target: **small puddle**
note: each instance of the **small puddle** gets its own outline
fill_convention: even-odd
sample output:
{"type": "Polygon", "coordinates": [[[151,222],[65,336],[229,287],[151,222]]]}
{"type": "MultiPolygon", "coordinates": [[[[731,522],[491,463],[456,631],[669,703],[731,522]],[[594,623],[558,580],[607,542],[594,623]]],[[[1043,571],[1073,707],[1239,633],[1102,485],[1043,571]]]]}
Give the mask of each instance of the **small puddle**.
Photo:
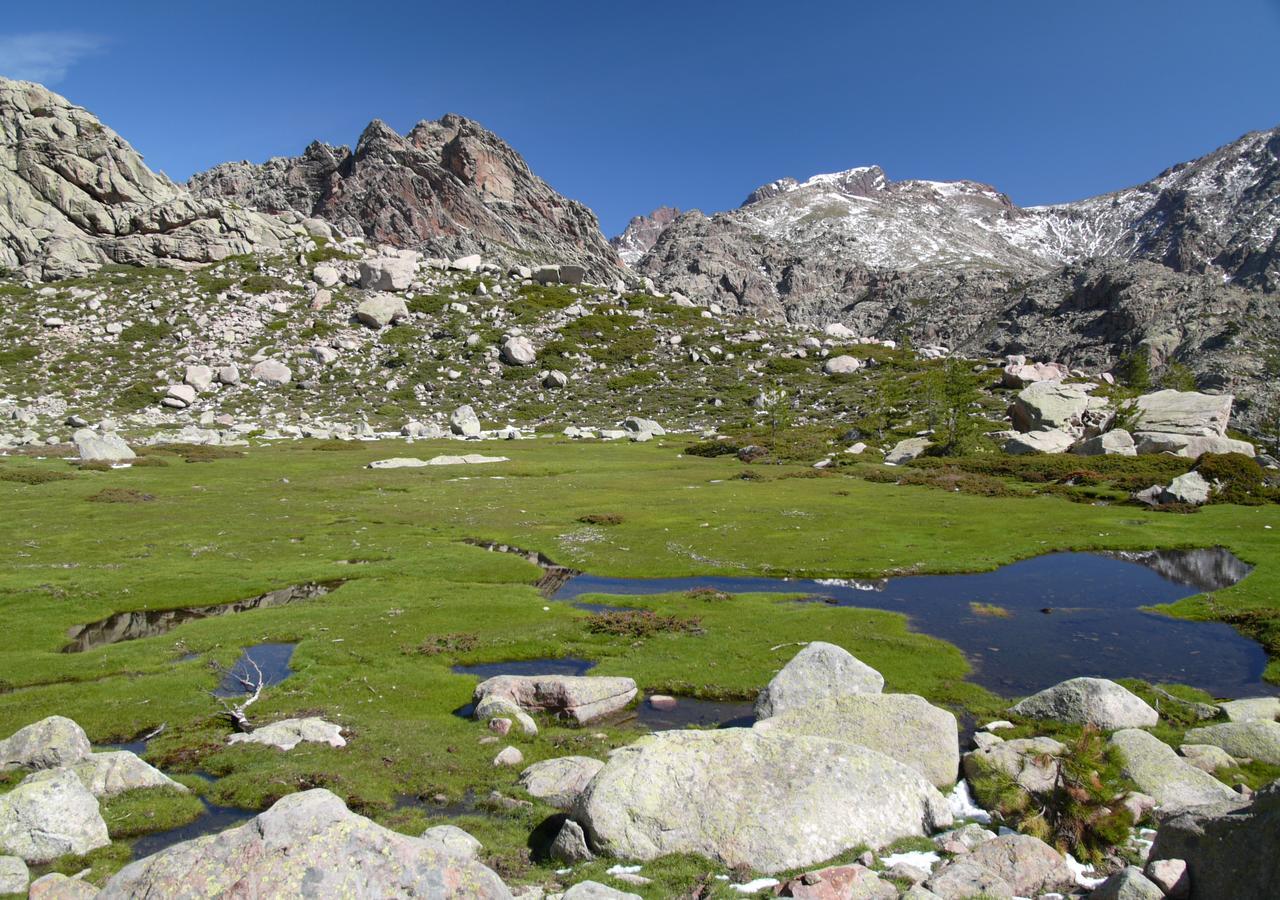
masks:
{"type": "MultiPolygon", "coordinates": [[[[1222,547],[1196,550],[1045,554],[981,573],[909,576],[880,579],[784,579],[728,576],[651,579],[606,578],[585,573],[573,574],[549,597],[578,604],[609,605],[595,596],[589,602],[578,599],[591,594],[621,598],[711,589],[731,594],[768,592],[801,595],[805,603],[880,609],[907,614],[914,630],[959,646],[974,667],[969,679],[1001,695],[1027,695],[1072,677],[1135,678],[1192,685],[1220,697],[1275,695],[1280,688],[1261,679],[1268,660],[1263,647],[1224,623],[1183,620],[1145,611],[1143,607],[1172,603],[1198,593],[1224,589],[1246,577],[1252,568],[1222,547]]],[[[543,555],[492,544],[489,549],[518,553],[539,564],[550,563],[543,555]]]]}
{"type": "Polygon", "coordinates": [[[144,835],[138,838],[131,847],[131,859],[137,860],[161,851],[179,843],[219,832],[242,824],[259,814],[253,811],[232,807],[217,806],[201,798],[205,811],[193,821],[170,830],[144,835]]]}
{"type": "Polygon", "coordinates": [[[245,648],[232,669],[225,673],[221,682],[214,692],[216,697],[233,697],[253,692],[245,682],[256,683],[260,671],[264,688],[277,684],[294,674],[289,665],[297,643],[264,643],[245,648]]]}
{"type": "Polygon", "coordinates": [[[487,814],[480,806],[478,797],[474,789],[468,788],[458,800],[439,802],[432,799],[410,794],[398,795],[395,800],[395,810],[409,809],[419,810],[429,816],[453,818],[487,814]]]}
{"type": "Polygon", "coordinates": [[[560,675],[579,676],[584,675],[597,664],[593,661],[571,657],[523,660],[453,666],[452,671],[459,674],[473,675],[482,680],[501,675],[533,676],[548,675],[560,675]]]}
{"type": "Polygon", "coordinates": [[[674,697],[675,705],[664,709],[665,704],[655,706],[650,698],[625,713],[615,724],[624,725],[633,724],[653,732],[684,729],[691,727],[709,729],[739,727],[749,727],[755,723],[754,704],[748,701],[715,701],[686,697],[674,697]]]}
{"type": "Polygon", "coordinates": [[[143,610],[118,613],[92,623],[74,627],[67,632],[71,642],[62,648],[62,652],[80,652],[101,646],[160,635],[190,621],[260,609],[282,606],[328,594],[346,582],[342,578],[328,581],[306,583],[276,590],[255,597],[219,604],[159,610],[143,610]]]}

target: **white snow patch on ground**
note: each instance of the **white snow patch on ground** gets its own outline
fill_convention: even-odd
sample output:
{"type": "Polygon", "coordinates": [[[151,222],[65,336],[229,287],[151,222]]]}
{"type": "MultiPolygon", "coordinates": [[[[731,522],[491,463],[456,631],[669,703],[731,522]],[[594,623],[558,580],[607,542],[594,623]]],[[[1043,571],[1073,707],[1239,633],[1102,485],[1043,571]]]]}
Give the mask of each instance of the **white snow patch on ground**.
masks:
{"type": "Polygon", "coordinates": [[[1093,868],[1080,863],[1070,854],[1066,854],[1065,858],[1067,866],[1073,873],[1078,884],[1083,887],[1091,890],[1097,887],[1105,881],[1105,877],[1093,877],[1093,868]]]}
{"type": "Polygon", "coordinates": [[[733,884],[729,886],[738,893],[747,894],[753,894],[765,889],[774,887],[780,884],[779,880],[772,878],[759,878],[743,884],[733,884]]]}
{"type": "Polygon", "coordinates": [[[930,851],[909,851],[900,853],[891,854],[880,857],[880,862],[888,869],[900,863],[904,863],[928,872],[942,859],[938,853],[930,851]]]}

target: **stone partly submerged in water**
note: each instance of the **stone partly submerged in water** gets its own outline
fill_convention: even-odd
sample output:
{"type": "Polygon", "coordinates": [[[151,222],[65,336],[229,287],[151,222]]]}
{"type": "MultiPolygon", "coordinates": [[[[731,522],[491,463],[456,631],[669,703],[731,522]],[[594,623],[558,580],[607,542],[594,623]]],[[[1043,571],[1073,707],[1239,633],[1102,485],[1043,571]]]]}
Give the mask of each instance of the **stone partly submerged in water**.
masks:
{"type": "Polygon", "coordinates": [[[755,705],[755,716],[762,720],[788,710],[805,707],[817,701],[850,694],[878,693],[883,689],[884,680],[880,673],[865,664],[839,646],[815,640],[803,648],[777,673],[757,698],[755,705]]]}
{"type": "Polygon", "coordinates": [[[617,857],[647,860],[674,853],[699,853],[729,867],[743,866],[765,874],[819,863],[859,845],[882,847],[901,837],[926,835],[949,825],[952,818],[946,799],[918,772],[878,752],[842,741],[745,729],[676,731],[653,734],[613,753],[576,803],[572,817],[585,826],[594,850],[617,857]]]}
{"type": "Polygon", "coordinates": [[[778,714],[755,725],[755,731],[780,732],[839,740],[860,745],[884,754],[920,772],[937,788],[950,787],[956,781],[960,758],[957,723],[954,714],[930,704],[919,696],[903,694],[852,694],[814,702],[804,707],[778,714]]]}
{"type": "Polygon", "coordinates": [[[637,689],[633,679],[622,677],[547,675],[530,676],[500,675],[481,682],[476,688],[473,696],[478,712],[487,699],[502,698],[509,700],[522,710],[528,712],[544,712],[569,718],[579,724],[585,724],[607,716],[627,706],[636,695],[637,689]]]}
{"type": "Polygon", "coordinates": [[[333,897],[510,898],[511,893],[495,873],[466,855],[451,852],[435,841],[398,834],[348,810],[339,797],[321,788],[286,796],[268,810],[240,827],[179,844],[127,866],[109,880],[99,896],[102,900],[140,897],[197,898],[231,894],[262,897],[333,897]]]}
{"type": "Polygon", "coordinates": [[[1081,677],[1062,682],[1023,700],[1010,709],[1013,713],[1035,719],[1054,719],[1075,724],[1089,724],[1105,729],[1153,727],[1158,723],[1158,713],[1141,699],[1115,682],[1105,679],[1081,677]]]}
{"type": "Polygon", "coordinates": [[[20,729],[8,738],[0,742],[0,772],[12,769],[45,769],[74,764],[90,755],[92,747],[86,733],[74,720],[61,716],[51,716],[20,729]]]}
{"type": "Polygon", "coordinates": [[[34,773],[8,793],[0,796],[0,855],[15,855],[30,863],[44,863],[66,854],[83,855],[110,843],[106,824],[99,810],[98,801],[73,772],[65,768],[34,773]]]}

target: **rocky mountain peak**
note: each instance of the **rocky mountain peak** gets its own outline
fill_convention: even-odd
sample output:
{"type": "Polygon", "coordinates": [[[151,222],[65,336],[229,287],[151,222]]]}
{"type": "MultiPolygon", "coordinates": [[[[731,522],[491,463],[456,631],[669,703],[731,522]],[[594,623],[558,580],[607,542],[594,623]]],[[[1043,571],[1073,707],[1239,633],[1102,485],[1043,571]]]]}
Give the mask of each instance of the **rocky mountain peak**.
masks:
{"type": "Polygon", "coordinates": [[[634,264],[649,251],[663,230],[680,216],[680,210],[674,207],[660,206],[649,214],[633,217],[623,232],[610,240],[611,244],[625,263],[634,264]]]}
{"type": "Polygon", "coordinates": [[[141,264],[198,264],[277,245],[290,231],[283,223],[230,207],[216,199],[198,199],[148,167],[128,143],[89,112],[39,84],[0,78],[0,265],[20,269],[37,278],[78,276],[105,262],[141,264]]]}

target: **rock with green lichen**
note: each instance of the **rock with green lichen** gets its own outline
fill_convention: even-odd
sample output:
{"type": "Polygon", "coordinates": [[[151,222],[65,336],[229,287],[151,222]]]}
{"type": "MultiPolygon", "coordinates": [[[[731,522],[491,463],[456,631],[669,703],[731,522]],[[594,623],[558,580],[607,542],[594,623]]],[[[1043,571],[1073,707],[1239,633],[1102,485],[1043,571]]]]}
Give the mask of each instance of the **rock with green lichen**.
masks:
{"type": "Polygon", "coordinates": [[[1193,729],[1187,732],[1185,739],[1188,743],[1213,745],[1221,748],[1235,758],[1249,758],[1271,765],[1280,765],[1280,722],[1264,720],[1251,720],[1236,722],[1229,722],[1193,729]]]}
{"type": "Polygon", "coordinates": [[[0,854],[15,855],[30,863],[44,863],[67,854],[83,855],[110,843],[106,824],[101,815],[97,801],[73,771],[62,769],[35,773],[0,798],[0,854]]]}
{"type": "Polygon", "coordinates": [[[960,759],[957,724],[954,714],[930,704],[920,696],[906,694],[854,694],[820,701],[776,715],[754,726],[757,731],[774,731],[847,741],[875,750],[911,767],[927,777],[937,787],[950,787],[956,780],[960,759]]]}
{"type": "Polygon", "coordinates": [[[1206,772],[1178,756],[1172,748],[1147,732],[1135,729],[1124,729],[1112,735],[1111,742],[1119,749],[1124,761],[1123,774],[1137,785],[1140,790],[1154,798],[1163,809],[1180,809],[1210,803],[1228,801],[1237,796],[1233,790],[1206,772]]]}
{"type": "Polygon", "coordinates": [[[44,769],[73,764],[91,754],[91,745],[83,729],[71,719],[61,716],[51,716],[18,730],[8,738],[0,742],[0,771],[17,768],[28,769],[44,769]]]}
{"type": "Polygon", "coordinates": [[[730,867],[741,866],[767,873],[816,864],[859,845],[882,847],[901,837],[922,836],[951,823],[947,800],[918,772],[874,750],[846,742],[808,736],[741,729],[677,731],[654,734],[614,752],[575,805],[573,817],[584,825],[594,849],[612,856],[645,860],[673,853],[697,853],[730,867]]]}
{"type": "Polygon", "coordinates": [[[473,859],[442,848],[439,843],[396,833],[348,810],[340,798],[321,788],[287,796],[250,822],[220,833],[181,843],[125,867],[108,881],[100,895],[103,900],[149,896],[200,898],[234,893],[255,896],[489,898],[511,898],[510,891],[495,873],[473,859]]]}
{"type": "Polygon", "coordinates": [[[757,698],[754,711],[757,719],[765,719],[787,710],[805,707],[816,701],[849,694],[880,693],[885,682],[880,673],[863,663],[843,648],[826,642],[814,641],[803,648],[778,672],[757,698]]]}

